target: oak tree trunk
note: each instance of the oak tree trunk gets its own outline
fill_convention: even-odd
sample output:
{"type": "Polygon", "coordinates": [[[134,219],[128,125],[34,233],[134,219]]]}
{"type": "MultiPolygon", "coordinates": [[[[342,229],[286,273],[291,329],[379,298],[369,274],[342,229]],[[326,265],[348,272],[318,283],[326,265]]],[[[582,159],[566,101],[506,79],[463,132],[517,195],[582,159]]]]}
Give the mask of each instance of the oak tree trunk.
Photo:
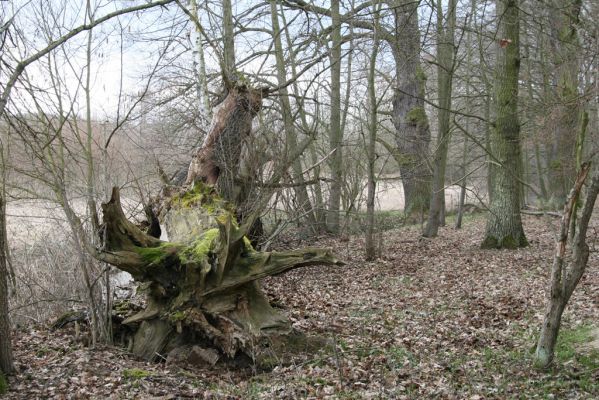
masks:
{"type": "Polygon", "coordinates": [[[394,2],[395,24],[394,38],[395,42],[392,48],[396,64],[397,87],[394,93],[393,104],[393,120],[396,130],[396,145],[401,155],[400,170],[404,191],[405,204],[404,208],[406,216],[411,219],[418,217],[422,218],[429,208],[431,189],[431,172],[427,160],[429,150],[430,134],[428,118],[424,108],[425,82],[426,78],[420,64],[420,36],[418,26],[417,2],[405,1],[399,2],[394,2]]]}
{"type": "Polygon", "coordinates": [[[514,248],[523,247],[528,244],[522,225],[520,211],[520,205],[521,187],[518,174],[521,154],[520,147],[520,127],[518,119],[518,85],[520,58],[519,51],[519,9],[518,0],[499,0],[497,4],[497,15],[501,16],[499,24],[495,82],[494,104],[496,116],[495,125],[490,133],[490,150],[496,161],[490,164],[491,183],[491,196],[487,221],[486,233],[482,244],[482,248],[514,248]]]}

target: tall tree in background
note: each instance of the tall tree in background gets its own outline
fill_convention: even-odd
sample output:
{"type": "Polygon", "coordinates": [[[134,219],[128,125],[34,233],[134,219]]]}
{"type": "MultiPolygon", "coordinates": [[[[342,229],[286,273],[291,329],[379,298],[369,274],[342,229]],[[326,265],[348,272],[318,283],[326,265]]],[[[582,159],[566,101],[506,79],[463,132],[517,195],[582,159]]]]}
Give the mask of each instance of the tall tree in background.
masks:
{"type": "MultiPolygon", "coordinates": [[[[280,105],[286,139],[287,155],[292,154],[296,154],[298,145],[295,124],[293,118],[289,94],[286,84],[287,78],[283,46],[281,37],[282,33],[280,27],[276,1],[271,0],[270,4],[273,38],[275,50],[275,55],[278,85],[282,87],[279,91],[280,97],[280,105]]],[[[296,157],[292,162],[293,180],[295,184],[294,189],[298,203],[298,207],[307,218],[308,223],[307,227],[313,229],[316,225],[316,221],[302,174],[302,168],[300,158],[296,157]]]]}
{"type": "Polygon", "coordinates": [[[235,68],[235,54],[234,31],[233,10],[231,0],[222,0],[223,16],[223,59],[225,71],[223,71],[223,75],[230,81],[234,78],[235,68]]]}
{"type": "Polygon", "coordinates": [[[431,188],[431,176],[428,161],[430,134],[428,118],[424,108],[425,82],[426,78],[420,64],[420,34],[418,26],[418,2],[407,0],[388,2],[389,6],[393,8],[395,16],[395,31],[393,35],[392,49],[395,60],[397,85],[393,100],[393,121],[396,128],[396,143],[399,154],[398,160],[403,184],[405,202],[404,209],[407,216],[418,216],[422,218],[429,208],[431,188]]]}
{"type": "Polygon", "coordinates": [[[518,116],[518,83],[520,62],[519,23],[519,0],[498,0],[496,7],[498,22],[498,32],[497,55],[495,71],[494,104],[496,119],[490,136],[490,150],[495,160],[490,166],[492,195],[490,201],[485,238],[482,243],[482,248],[512,248],[523,247],[528,244],[524,232],[521,219],[520,208],[521,185],[518,175],[521,151],[520,146],[520,126],[518,116]]]}
{"type": "Polygon", "coordinates": [[[374,260],[376,257],[376,251],[374,239],[375,207],[376,185],[375,167],[376,159],[376,149],[377,127],[378,122],[377,115],[378,105],[376,95],[376,64],[379,47],[379,43],[377,34],[380,9],[380,4],[376,4],[374,12],[375,23],[374,36],[374,43],[372,47],[372,51],[370,55],[367,86],[369,110],[368,129],[368,139],[366,143],[367,157],[367,172],[368,176],[367,181],[367,199],[366,203],[367,209],[367,218],[365,244],[365,256],[366,260],[374,260]]]}
{"type": "Polygon", "coordinates": [[[549,188],[554,206],[559,208],[565,201],[576,174],[575,158],[577,133],[581,128],[583,118],[579,92],[579,79],[580,57],[578,53],[580,49],[577,28],[582,4],[582,0],[552,0],[550,4],[549,20],[550,26],[550,61],[553,65],[554,73],[553,79],[554,83],[552,92],[550,97],[552,113],[550,141],[548,145],[549,188]]]}
{"type": "MultiPolygon", "coordinates": [[[[389,44],[395,63],[395,76],[396,84],[393,96],[393,106],[392,117],[395,128],[395,147],[383,140],[378,140],[393,156],[399,165],[404,191],[405,211],[408,218],[413,219],[417,217],[423,218],[429,207],[431,186],[431,173],[428,158],[430,135],[429,123],[424,106],[425,86],[426,77],[420,65],[420,33],[418,25],[418,8],[419,2],[410,0],[389,0],[384,2],[390,11],[392,27],[381,27],[376,35],[389,44]]],[[[340,71],[336,71],[335,36],[341,32],[334,31],[340,21],[357,29],[371,31],[375,29],[373,21],[358,16],[360,12],[371,6],[373,2],[363,2],[342,15],[338,15],[337,7],[338,0],[332,0],[330,10],[302,0],[284,0],[284,4],[288,7],[330,17],[333,22],[333,47],[331,54],[332,97],[331,102],[331,133],[335,132],[337,116],[333,114],[340,110],[340,101],[335,100],[338,83],[335,78],[340,71]]],[[[330,195],[332,199],[335,194],[333,186],[330,195]]],[[[331,161],[331,169],[334,169],[335,161],[331,161]]],[[[337,147],[331,142],[332,149],[337,147]]]]}
{"type": "Polygon", "coordinates": [[[332,179],[329,197],[329,207],[327,221],[328,229],[333,233],[338,233],[340,228],[339,215],[341,192],[343,155],[342,152],[343,132],[341,130],[341,86],[340,82],[341,68],[341,21],[339,7],[339,0],[331,0],[332,35],[331,33],[332,42],[330,62],[331,64],[331,104],[329,133],[330,149],[335,152],[330,157],[331,179],[332,179]]]}
{"type": "Polygon", "coordinates": [[[437,146],[434,159],[434,167],[431,196],[431,201],[428,220],[422,236],[433,237],[437,236],[443,213],[445,193],[445,174],[450,137],[450,123],[452,99],[452,92],[455,46],[456,5],[457,0],[449,0],[446,19],[444,24],[442,1],[437,1],[437,69],[438,91],[438,127],[437,146]]]}

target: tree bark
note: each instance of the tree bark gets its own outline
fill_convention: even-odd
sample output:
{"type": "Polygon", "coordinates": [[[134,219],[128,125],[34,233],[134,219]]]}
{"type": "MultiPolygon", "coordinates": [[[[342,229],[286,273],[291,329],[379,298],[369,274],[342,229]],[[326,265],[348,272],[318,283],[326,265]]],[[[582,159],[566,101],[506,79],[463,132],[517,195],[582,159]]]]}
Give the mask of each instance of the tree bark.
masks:
{"type": "Polygon", "coordinates": [[[568,238],[572,219],[576,218],[574,210],[584,183],[590,170],[590,164],[583,165],[565,205],[552,268],[550,290],[545,317],[537,344],[535,355],[535,366],[539,368],[546,368],[552,363],[563,312],[570,298],[586,268],[589,256],[589,248],[586,241],[588,227],[599,191],[599,176],[595,176],[587,192],[580,220],[577,224],[577,229],[572,246],[572,258],[570,263],[566,262],[568,238]]]}
{"type": "Polygon", "coordinates": [[[394,93],[393,104],[393,120],[396,130],[396,144],[401,156],[400,170],[404,192],[405,203],[404,208],[406,216],[411,219],[418,217],[422,219],[424,215],[429,209],[431,189],[431,175],[428,163],[428,156],[430,137],[428,118],[424,109],[425,83],[426,78],[420,64],[420,36],[418,26],[418,2],[403,0],[399,2],[389,2],[394,7],[395,19],[395,27],[394,40],[392,47],[396,65],[397,88],[394,93]]]}
{"type": "Polygon", "coordinates": [[[9,374],[13,372],[14,368],[11,340],[11,333],[9,316],[8,299],[9,293],[8,288],[9,278],[7,246],[6,227],[6,206],[5,204],[4,189],[0,194],[0,371],[9,374]]]}
{"type": "Polygon", "coordinates": [[[223,16],[223,52],[224,58],[223,62],[225,71],[223,73],[229,82],[233,82],[235,79],[236,66],[235,59],[235,50],[234,29],[233,12],[231,0],[222,0],[223,16]]]}
{"type": "Polygon", "coordinates": [[[340,210],[343,154],[342,150],[343,134],[341,130],[341,89],[340,85],[341,63],[341,22],[339,10],[339,0],[331,0],[331,7],[332,29],[332,44],[330,61],[331,65],[331,101],[329,142],[331,151],[334,151],[330,158],[331,180],[332,179],[329,196],[329,208],[327,218],[327,225],[330,232],[338,235],[340,227],[340,210]]]}
{"type": "Polygon", "coordinates": [[[437,237],[444,207],[445,191],[445,174],[450,136],[450,123],[452,99],[452,90],[455,48],[454,40],[456,17],[456,0],[450,0],[448,4],[446,28],[444,28],[442,2],[437,1],[437,70],[439,106],[438,111],[438,126],[437,149],[435,153],[430,208],[427,223],[423,233],[423,237],[437,237]]]}
{"type": "Polygon", "coordinates": [[[213,185],[219,182],[219,192],[223,198],[237,205],[241,204],[241,192],[236,180],[244,142],[251,132],[253,119],[262,107],[262,100],[265,94],[261,91],[242,85],[237,85],[229,89],[229,93],[223,102],[215,112],[209,132],[203,144],[195,153],[192,158],[184,185],[189,185],[198,180],[213,185]]]}
{"type": "MultiPolygon", "coordinates": [[[[379,46],[378,38],[375,31],[374,44],[372,50],[370,61],[368,79],[369,118],[368,122],[367,163],[368,168],[367,197],[367,224],[365,242],[365,258],[369,261],[376,259],[376,248],[374,240],[374,227],[375,223],[374,219],[376,187],[375,167],[376,157],[377,117],[378,106],[376,96],[375,77],[376,79],[376,63],[379,46]]],[[[377,3],[375,10],[375,23],[378,23],[380,8],[377,3]]]]}
{"type": "MultiPolygon", "coordinates": [[[[279,24],[276,1],[271,0],[270,5],[271,16],[277,73],[278,84],[283,87],[279,90],[281,111],[285,131],[287,151],[285,153],[286,157],[297,152],[297,137],[289,97],[288,89],[284,85],[287,80],[285,67],[284,52],[281,37],[282,33],[279,24]]],[[[299,184],[294,189],[298,204],[298,208],[305,217],[307,224],[306,228],[306,233],[313,233],[316,226],[316,221],[312,206],[304,181],[300,159],[299,157],[292,160],[293,182],[299,184]]]]}
{"type": "Polygon", "coordinates": [[[518,174],[521,154],[520,145],[520,127],[518,119],[518,85],[520,58],[519,51],[519,0],[497,0],[497,15],[501,16],[499,25],[495,82],[495,93],[494,104],[496,117],[495,124],[491,132],[490,145],[491,152],[497,161],[491,164],[491,196],[485,237],[481,246],[485,248],[514,248],[523,247],[528,244],[522,225],[520,211],[520,185],[518,174]]]}
{"type": "Polygon", "coordinates": [[[552,202],[554,206],[559,207],[565,202],[568,191],[572,184],[576,174],[575,154],[576,150],[576,135],[572,133],[580,131],[582,109],[578,89],[579,85],[578,78],[580,65],[579,56],[579,43],[577,31],[582,0],[553,0],[550,6],[550,39],[553,68],[556,74],[555,78],[556,86],[552,92],[553,112],[555,120],[551,130],[551,142],[548,162],[549,170],[549,190],[552,196],[552,202]]]}

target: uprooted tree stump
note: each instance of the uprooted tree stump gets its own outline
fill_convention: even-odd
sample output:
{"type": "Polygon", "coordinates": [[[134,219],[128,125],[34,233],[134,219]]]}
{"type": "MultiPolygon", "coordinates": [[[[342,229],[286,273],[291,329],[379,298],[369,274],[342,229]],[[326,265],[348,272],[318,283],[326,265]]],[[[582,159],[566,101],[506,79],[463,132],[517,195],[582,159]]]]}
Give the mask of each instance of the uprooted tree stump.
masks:
{"type": "Polygon", "coordinates": [[[221,354],[232,357],[241,352],[252,356],[256,340],[272,335],[279,336],[291,333],[291,324],[285,315],[271,307],[258,282],[261,278],[282,273],[295,268],[320,264],[328,265],[341,264],[329,250],[317,248],[279,252],[261,252],[254,249],[237,223],[233,207],[217,196],[211,186],[196,182],[191,188],[183,189],[164,201],[160,217],[168,235],[168,241],[163,241],[147,234],[126,218],[121,206],[119,190],[114,188],[109,202],[102,205],[106,260],[118,268],[129,273],[142,284],[147,300],[146,308],[122,322],[135,329],[131,348],[134,353],[146,359],[154,359],[157,354],[165,356],[171,350],[185,345],[194,344],[218,349],[221,354]]]}

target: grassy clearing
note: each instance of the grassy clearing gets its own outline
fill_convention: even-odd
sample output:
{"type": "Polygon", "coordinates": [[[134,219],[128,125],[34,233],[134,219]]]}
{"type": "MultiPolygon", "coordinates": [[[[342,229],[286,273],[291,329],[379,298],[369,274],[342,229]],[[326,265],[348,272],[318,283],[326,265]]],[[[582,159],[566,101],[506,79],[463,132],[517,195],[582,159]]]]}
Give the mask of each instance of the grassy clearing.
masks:
{"type": "Polygon", "coordinates": [[[122,372],[122,376],[124,379],[135,380],[141,379],[152,376],[153,372],[137,368],[133,368],[129,369],[124,369],[122,372]]]}

